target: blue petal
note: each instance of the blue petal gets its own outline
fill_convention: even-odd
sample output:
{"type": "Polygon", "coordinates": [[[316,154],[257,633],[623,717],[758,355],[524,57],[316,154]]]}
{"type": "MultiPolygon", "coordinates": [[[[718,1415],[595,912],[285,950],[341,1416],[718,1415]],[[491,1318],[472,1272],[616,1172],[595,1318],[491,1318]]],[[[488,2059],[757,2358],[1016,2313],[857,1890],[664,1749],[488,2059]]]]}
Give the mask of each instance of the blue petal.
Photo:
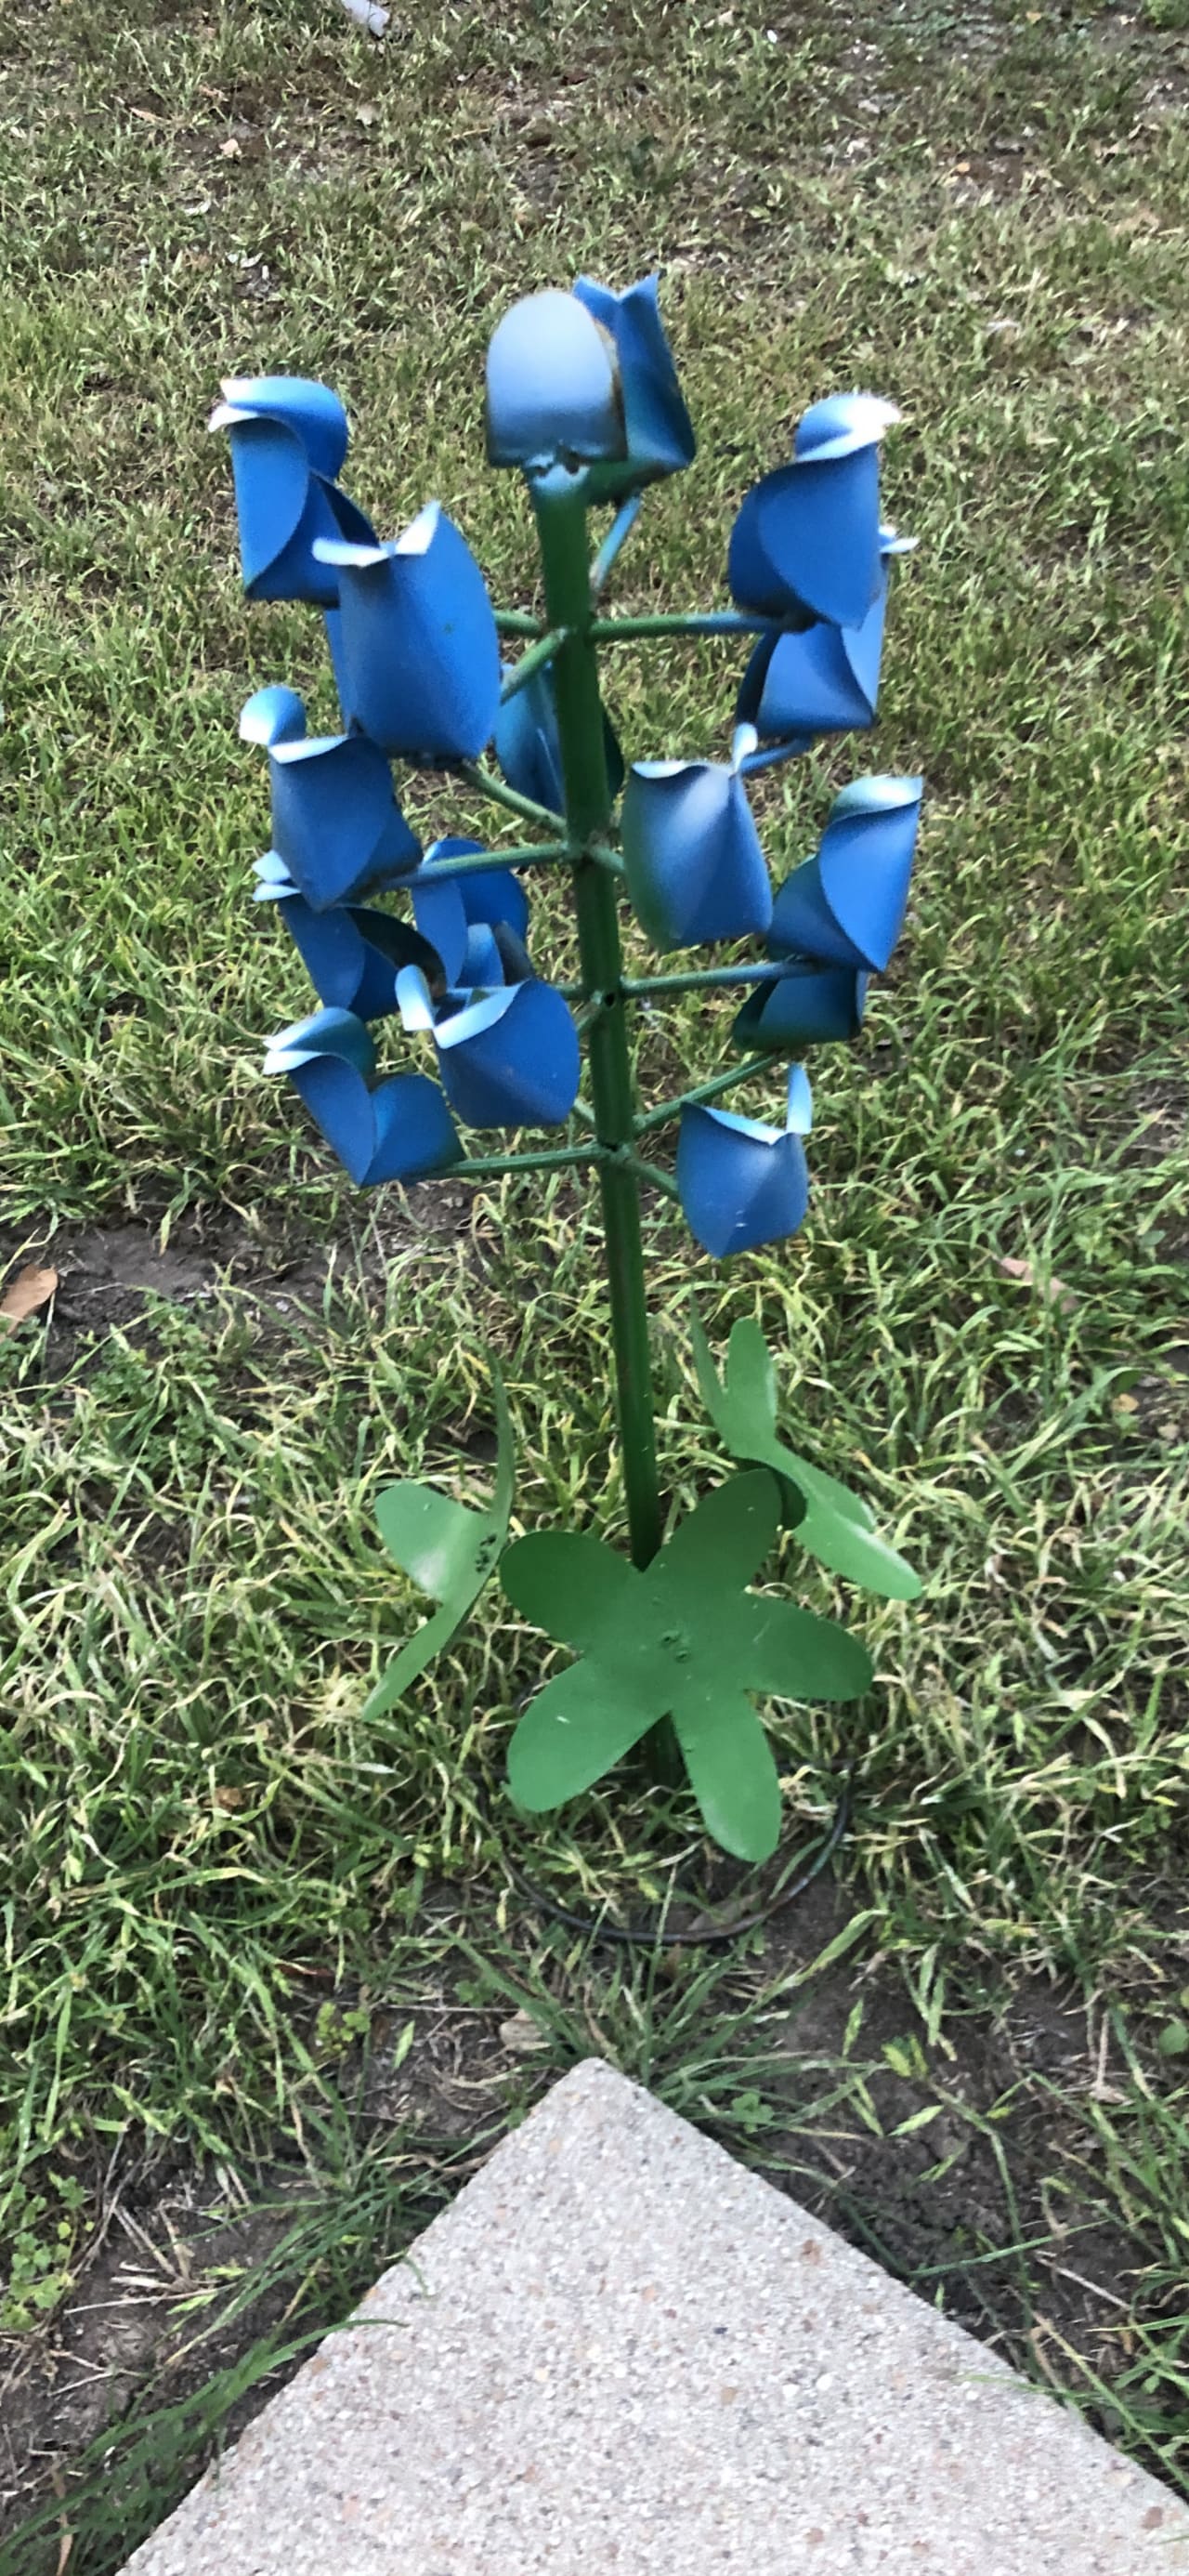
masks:
{"type": "Polygon", "coordinates": [[[860,627],[841,629],[821,620],[800,631],[762,638],[743,676],[737,706],[737,719],[752,721],[763,741],[794,741],[802,748],[820,734],[869,727],[875,712],[886,605],[885,585],[860,627]]]}
{"type": "Polygon", "coordinates": [[[263,1069],[266,1074],[291,1072],[294,1066],[325,1056],[335,1056],[365,1074],[375,1070],[377,1061],[374,1045],[365,1024],[347,1009],[337,1007],[325,1009],[285,1028],[270,1042],[263,1069]]]}
{"type": "Polygon", "coordinates": [[[345,705],[347,693],[347,681],[346,666],[342,643],[341,615],[337,605],[324,610],[324,624],[336,689],[344,724],[346,723],[345,705]]]}
{"type": "Polygon", "coordinates": [[[867,445],[837,460],[795,462],[765,478],[758,488],[760,545],[792,603],[839,626],[860,625],[878,596],[883,576],[879,542],[878,449],[867,445]]]}
{"type": "Polygon", "coordinates": [[[336,487],[312,476],[306,509],[292,541],[266,572],[250,585],[250,595],[257,600],[301,600],[332,610],[337,603],[337,581],[319,552],[324,542],[340,542],[363,546],[375,543],[375,533],[368,518],[336,487]]]}
{"type": "Polygon", "coordinates": [[[873,604],[866,617],[857,627],[842,630],[841,641],[857,688],[873,717],[877,703],[887,605],[887,578],[884,566],[887,549],[880,543],[881,571],[879,588],[873,604]]]}
{"type": "Polygon", "coordinates": [[[419,862],[422,854],[421,847],[392,793],[375,854],[376,870],[374,882],[377,886],[399,883],[419,862]]]}
{"type": "Polygon", "coordinates": [[[278,743],[270,754],[274,845],[301,894],[318,913],[363,893],[370,884],[395,880],[417,863],[421,849],[395,803],[389,766],[375,744],[356,736],[335,736],[278,743]]]}
{"type": "Polygon", "coordinates": [[[485,923],[468,924],[464,955],[457,982],[466,991],[490,990],[502,987],[506,981],[499,950],[491,925],[485,923]]]}
{"type": "Polygon", "coordinates": [[[297,891],[287,864],[276,851],[270,849],[252,862],[257,881],[253,894],[254,901],[274,901],[285,895],[296,895],[297,891]]]}
{"type": "Polygon", "coordinates": [[[239,529],[242,577],[246,592],[254,599],[299,599],[331,608],[338,597],[334,570],[317,554],[320,541],[375,542],[369,521],[336,486],[313,470],[299,433],[277,417],[225,410],[214,415],[214,425],[229,427],[239,529]]]}
{"type": "Polygon", "coordinates": [[[823,617],[834,625],[859,626],[874,603],[883,579],[878,497],[878,435],[890,408],[865,397],[840,397],[814,407],[800,427],[794,461],[763,478],[744,499],[732,530],[728,559],[729,586],[739,606],[780,619],[823,617]]]}
{"type": "Polygon", "coordinates": [[[544,982],[533,980],[490,993],[439,1024],[435,1033],[444,1088],[459,1117],[473,1127],[553,1126],[565,1122],[577,1095],[580,1073],[580,1050],[574,1019],[561,993],[544,982]]]}
{"type": "Polygon", "coordinates": [[[797,1064],[789,1068],[787,1086],[786,1128],[802,1136],[808,1135],[812,1128],[812,1092],[808,1074],[804,1066],[797,1064]]]}
{"type": "MultiPolygon", "coordinates": [[[[468,931],[474,924],[507,925],[522,942],[529,924],[529,904],[524,888],[511,870],[492,869],[449,877],[438,888],[423,881],[413,887],[413,908],[418,927],[441,956],[447,984],[455,987],[467,981],[464,970],[468,931]]],[[[450,836],[434,843],[425,855],[425,867],[471,853],[486,855],[483,843],[450,836]]]]}
{"type": "Polygon", "coordinates": [[[303,739],[306,732],[305,704],[297,693],[283,684],[271,684],[255,692],[246,702],[241,712],[238,729],[241,740],[270,748],[279,742],[303,739]]]}
{"type": "Polygon", "coordinates": [[[818,860],[822,892],[833,916],[865,964],[880,972],[887,966],[899,936],[907,906],[923,790],[921,777],[883,777],[854,781],[835,801],[822,840],[818,860]]]}
{"type": "Polygon", "coordinates": [[[696,1240],[717,1259],[796,1232],[805,1218],[809,1195],[808,1168],[801,1137],[792,1130],[781,1131],[704,1105],[695,1105],[682,1111],[675,1173],[683,1210],[696,1240]]]}
{"type": "Polygon", "coordinates": [[[761,533],[761,514],[767,481],[766,477],[746,494],[732,527],[728,550],[728,583],[736,604],[756,615],[784,619],[796,615],[796,601],[768,555],[761,533]]]}
{"type": "Polygon", "coordinates": [[[563,809],[564,793],[556,715],[551,692],[539,673],[500,706],[494,730],[494,752],[503,775],[516,792],[557,813],[563,809]]]}
{"type": "Polygon", "coordinates": [[[465,905],[457,880],[448,880],[439,888],[428,888],[418,885],[413,887],[413,909],[418,928],[441,956],[446,984],[455,987],[461,982],[466,951],[468,927],[465,905]]]}
{"type": "MultiPolygon", "coordinates": [[[[525,685],[502,704],[495,724],[494,749],[505,778],[519,793],[559,814],[565,809],[560,743],[552,672],[548,667],[538,670],[525,685]]],[[[617,796],[624,781],[624,764],[618,740],[604,710],[604,749],[611,796],[617,796]]]]}
{"type": "Polygon", "coordinates": [[[210,427],[222,427],[243,416],[260,416],[284,426],[298,438],[312,470],[333,482],[342,468],[348,445],[347,413],[338,394],[321,382],[297,377],[269,376],[223,381],[223,401],[212,416],[210,427]]]}
{"type": "Polygon", "coordinates": [[[679,470],[692,461],[697,443],[660,316],[657,278],[651,275],[617,294],[585,276],[576,280],[573,293],[612,338],[618,358],[626,430],[628,477],[634,483],[679,470]]]}
{"type": "Polygon", "coordinates": [[[211,426],[228,426],[237,511],[243,585],[251,596],[275,562],[284,557],[301,526],[310,496],[311,474],[308,457],[299,438],[281,423],[265,418],[215,413],[211,426]]]}
{"type": "Polygon", "coordinates": [[[901,418],[896,406],[880,398],[858,392],[826,397],[810,407],[799,421],[794,438],[794,453],[797,458],[812,458],[820,461],[842,458],[879,443],[887,429],[901,418]]]}
{"type": "Polygon", "coordinates": [[[229,431],[239,523],[241,562],[245,588],[253,598],[308,600],[332,608],[338,591],[334,575],[314,554],[317,539],[375,542],[370,523],[334,482],[347,453],[347,418],[339,397],[319,382],[297,378],[265,377],[227,380],[209,426],[229,431]]]}
{"type": "Polygon", "coordinates": [[[577,297],[558,289],[547,289],[517,302],[498,324],[488,348],[486,375],[487,453],[492,464],[542,468],[558,459],[569,464],[626,456],[622,403],[613,346],[577,297]]]}
{"type": "Polygon", "coordinates": [[[499,704],[500,658],[495,621],[483,576],[462,535],[436,503],[430,503],[395,541],[379,547],[318,542],[317,553],[337,571],[342,653],[349,718],[387,752],[426,764],[477,756],[491,736],[499,704]]]}
{"type": "Polygon", "coordinates": [[[722,764],[676,761],[634,764],[624,798],[621,825],[629,894],[638,917],[651,938],[663,949],[733,938],[768,929],[772,903],[768,876],[742,778],[722,764]]]}
{"type": "Polygon", "coordinates": [[[774,956],[792,956],[853,968],[869,966],[871,961],[856,949],[850,938],[843,933],[822,891],[819,859],[816,855],[797,868],[777,891],[768,946],[774,956]]]}
{"type": "MultiPolygon", "coordinates": [[[[529,903],[527,894],[518,877],[509,869],[483,869],[472,873],[464,873],[449,880],[462,897],[468,923],[505,924],[523,939],[529,927],[529,903]]],[[[458,838],[445,838],[433,844],[426,854],[425,865],[431,868],[437,861],[465,855],[472,850],[479,855],[487,855],[482,844],[458,838]]],[[[437,890],[429,888],[432,896],[437,890]]]]}
{"type": "Polygon", "coordinates": [[[436,1014],[428,980],[422,968],[416,965],[407,965],[399,971],[395,980],[396,1001],[403,1028],[410,1034],[434,1032],[436,1014]]]}
{"type": "Polygon", "coordinates": [[[328,1143],[353,1180],[360,1186],[442,1172],[460,1157],[459,1142],[442,1093],[429,1077],[419,1074],[395,1075],[371,1091],[355,1067],[331,1057],[302,1060],[291,1072],[291,1079],[328,1143]]]}
{"type": "Polygon", "coordinates": [[[751,995],[733,1022],[732,1039],[744,1049],[768,1048],[777,1053],[795,1053],[806,1045],[854,1038],[862,1024],[868,980],[867,972],[841,967],[793,967],[751,995]]]}
{"type": "Polygon", "coordinates": [[[299,896],[281,896],[278,906],[323,1004],[345,1009],[365,1022],[391,1015],[397,1008],[396,979],[399,970],[417,966],[427,978],[441,977],[441,962],[432,947],[412,926],[376,910],[335,908],[318,914],[299,896]]]}

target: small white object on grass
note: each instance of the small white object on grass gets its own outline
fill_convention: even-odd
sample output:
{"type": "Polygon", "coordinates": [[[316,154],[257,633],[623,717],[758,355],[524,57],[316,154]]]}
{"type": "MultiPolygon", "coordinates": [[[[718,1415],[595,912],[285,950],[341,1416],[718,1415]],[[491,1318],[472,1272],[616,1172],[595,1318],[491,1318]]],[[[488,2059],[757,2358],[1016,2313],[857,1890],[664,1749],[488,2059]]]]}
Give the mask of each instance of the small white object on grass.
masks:
{"type": "Polygon", "coordinates": [[[350,16],[370,35],[378,39],[383,37],[389,24],[390,10],[377,4],[377,0],[342,0],[342,5],[350,16]]]}

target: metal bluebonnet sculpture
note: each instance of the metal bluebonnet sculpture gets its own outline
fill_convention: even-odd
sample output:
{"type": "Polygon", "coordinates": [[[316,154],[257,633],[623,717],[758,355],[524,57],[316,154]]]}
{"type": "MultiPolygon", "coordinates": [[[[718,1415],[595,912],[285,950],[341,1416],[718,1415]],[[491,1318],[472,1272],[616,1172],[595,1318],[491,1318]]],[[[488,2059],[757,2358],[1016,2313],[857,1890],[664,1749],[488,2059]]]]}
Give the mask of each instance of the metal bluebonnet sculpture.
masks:
{"type": "Polygon", "coordinates": [[[871,1679],[869,1657],[842,1629],[750,1584],[783,1523],[822,1565],[887,1597],[909,1599],[920,1586],[855,1494],[790,1449],[778,1433],[773,1367],[757,1325],[736,1325],[722,1380],[695,1320],[695,1366],[713,1423],[743,1471],[709,1494],[663,1543],[640,1212],[642,1187],[676,1200],[697,1242],[716,1260],[797,1232],[809,1206],[810,1087],[800,1052],[860,1028],[870,979],[889,964],[908,901],[921,798],[919,778],[860,777],[837,796],[817,846],[774,892],[748,797],[749,775],[875,717],[891,558],[906,546],[879,519],[879,448],[895,410],[867,394],[836,395],[805,412],[789,462],[764,476],[740,505],[727,552],[733,610],[705,615],[604,616],[599,597],[650,485],[691,462],[695,439],[649,278],[619,294],[586,279],[517,302],[494,331],[487,366],[487,455],[524,471],[539,536],[545,615],[495,611],[466,539],[433,501],[387,542],[340,489],[348,426],[339,397],[319,384],[267,377],[230,383],[211,423],[230,435],[245,585],[252,597],[307,600],[323,609],[344,718],[338,735],[309,739],[302,700],[279,684],[249,698],[239,729],[268,754],[273,830],[255,887],[292,933],[323,1007],[273,1040],[264,1069],[284,1074],[356,1183],[587,1168],[600,1185],[631,1562],[589,1534],[539,1531],[508,1545],[514,1443],[496,1367],[499,1468],[491,1510],[478,1513],[412,1482],[380,1496],[379,1527],[398,1564],[439,1606],[378,1682],[364,1713],[388,1710],[455,1630],[496,1569],[511,1605],[578,1656],[534,1697],[511,1738],[509,1782],[521,1807],[540,1812],[584,1791],[643,1739],[681,1758],[708,1832],[745,1861],[768,1857],[780,1837],[780,1788],[773,1748],[753,1700],[854,1699],[871,1679]],[[598,648],[663,633],[750,638],[727,758],[637,758],[628,771],[599,694],[598,648]],[[630,1031],[635,1006],[657,994],[743,989],[731,1036],[744,1057],[686,1093],[641,1110],[630,1031]],[[463,780],[538,836],[496,848],[448,834],[423,851],[401,810],[393,762],[463,780]],[[532,961],[528,870],[558,870],[571,884],[582,974],[576,986],[550,982],[532,961]],[[661,952],[753,939],[753,960],[631,976],[624,968],[622,901],[661,952]],[[768,1125],[715,1104],[776,1057],[789,1063],[783,1124],[768,1125]],[[540,1127],[567,1136],[529,1151],[471,1152],[458,1132],[540,1127]],[[405,1052],[381,1067],[371,1027],[389,1020],[405,1052]],[[677,1130],[674,1170],[647,1159],[649,1138],[677,1130]],[[610,501],[615,516],[592,556],[587,514],[610,501]]]}

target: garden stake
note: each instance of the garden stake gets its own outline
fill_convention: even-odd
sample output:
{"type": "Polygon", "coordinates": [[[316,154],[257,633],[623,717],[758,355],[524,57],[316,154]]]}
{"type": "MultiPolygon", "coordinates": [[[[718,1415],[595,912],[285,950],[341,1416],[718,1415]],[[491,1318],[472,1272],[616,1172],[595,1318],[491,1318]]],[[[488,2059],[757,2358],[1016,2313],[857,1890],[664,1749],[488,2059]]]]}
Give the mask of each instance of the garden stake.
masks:
{"type": "MultiPolygon", "coordinates": [[[[836,796],[817,848],[773,891],[748,796],[749,775],[874,721],[891,558],[905,547],[879,519],[879,443],[896,414],[869,394],[815,401],[797,425],[792,456],[745,495],[730,535],[730,610],[616,616],[602,595],[652,484],[691,462],[695,441],[649,278],[618,295],[586,278],[518,301],[495,329],[487,361],[487,454],[524,472],[535,516],[545,613],[495,609],[464,536],[434,501],[385,541],[340,486],[348,423],[337,394],[305,379],[263,377],[229,382],[211,423],[230,435],[245,588],[253,598],[307,600],[322,609],[342,710],[339,731],[311,739],[301,699],[278,683],[249,698],[239,728],[268,758],[273,825],[255,896],[277,908],[307,964],[321,1007],[271,1041],[265,1070],[286,1075],[330,1147],[357,1183],[593,1172],[599,1187],[628,1555],[588,1531],[538,1530],[509,1543],[515,1442],[501,1375],[492,1359],[499,1459],[491,1507],[478,1512],[411,1480],[378,1497],[380,1532],[394,1560],[438,1605],[371,1691],[365,1720],[397,1705],[497,1572],[510,1605],[575,1655],[524,1707],[508,1748],[512,1797],[532,1814],[576,1798],[640,1745],[660,1786],[688,1779],[708,1835],[741,1861],[762,1862],[778,1848],[782,1800],[775,1754],[755,1701],[856,1700],[871,1683],[870,1656],[841,1626],[751,1585],[783,1528],[843,1579],[905,1601],[920,1588],[856,1494],[788,1447],[779,1430],[773,1365],[757,1323],[735,1323],[722,1377],[694,1317],[696,1376],[734,1472],[664,1536],[641,1207],[644,1187],[677,1203],[702,1250],[721,1260],[798,1231],[808,1208],[812,1103],[802,1050],[857,1033],[871,977],[888,965],[908,904],[922,789],[917,777],[865,776],[836,796]],[[625,760],[601,700],[598,650],[669,635],[746,646],[729,757],[625,760]],[[740,1059],[650,1108],[639,1102],[632,1031],[662,998],[689,992],[738,994],[731,1035],[740,1059]],[[540,836],[491,846],[447,835],[423,849],[399,803],[394,763],[463,783],[540,836]],[[551,983],[531,961],[528,875],[544,869],[570,882],[581,972],[578,984],[551,983]],[[744,960],[625,974],[623,903],[660,954],[761,942],[744,960]],[[783,1122],[771,1126],[714,1104],[776,1062],[785,1064],[783,1122]],[[399,1022],[413,1058],[382,1069],[372,1029],[399,1022]],[[481,1136],[538,1128],[558,1136],[537,1149],[484,1150],[481,1136]],[[675,1168],[649,1161],[639,1146],[676,1126],[675,1168]],[[592,552],[589,513],[609,504],[612,524],[592,552]],[[520,659],[505,663],[501,639],[522,639],[520,659]]],[[[829,1858],[846,1813],[845,1793],[818,1856],[793,1893],[829,1858]]]]}

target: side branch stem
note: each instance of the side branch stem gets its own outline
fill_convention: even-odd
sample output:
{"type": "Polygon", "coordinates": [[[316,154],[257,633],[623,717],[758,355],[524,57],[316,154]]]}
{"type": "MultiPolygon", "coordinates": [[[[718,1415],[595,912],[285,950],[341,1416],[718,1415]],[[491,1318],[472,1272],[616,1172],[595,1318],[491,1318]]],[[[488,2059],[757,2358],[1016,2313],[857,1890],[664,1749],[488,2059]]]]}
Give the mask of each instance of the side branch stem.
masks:
{"type": "Polygon", "coordinates": [[[756,1054],[727,1069],[699,1086],[673,1098],[637,1119],[635,1132],[638,1137],[651,1133],[677,1120],[685,1107],[698,1105],[711,1101],[739,1083],[760,1073],[770,1074],[773,1068],[774,1057],[766,1054],[756,1054]]]}
{"type": "Polygon", "coordinates": [[[506,703],[525,687],[539,669],[550,661],[565,637],[567,630],[563,628],[554,628],[543,635],[524,652],[504,677],[500,693],[501,703],[506,703]]]}
{"type": "Polygon", "coordinates": [[[725,637],[767,634],[777,621],[730,612],[690,612],[615,616],[593,620],[590,630],[591,641],[609,643],[659,636],[725,637]]]}

